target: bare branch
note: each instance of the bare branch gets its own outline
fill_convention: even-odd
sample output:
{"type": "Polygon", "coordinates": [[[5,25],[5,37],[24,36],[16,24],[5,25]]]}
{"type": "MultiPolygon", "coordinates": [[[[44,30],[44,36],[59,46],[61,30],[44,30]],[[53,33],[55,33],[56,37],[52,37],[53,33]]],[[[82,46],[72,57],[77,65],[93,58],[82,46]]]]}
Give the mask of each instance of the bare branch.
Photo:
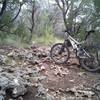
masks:
{"type": "Polygon", "coordinates": [[[63,11],[63,9],[60,4],[59,0],[55,0],[59,8],[63,11]]]}
{"type": "Polygon", "coordinates": [[[0,30],[4,27],[8,25],[12,22],[14,22],[14,21],[18,16],[21,10],[22,4],[20,4],[20,7],[15,17],[9,21],[10,22],[3,24],[5,25],[0,26],[0,30]]]}
{"type": "Polygon", "coordinates": [[[85,0],[82,0],[77,9],[75,9],[74,15],[78,15],[77,14],[82,6],[84,1],[85,0]]]}
{"type": "Polygon", "coordinates": [[[21,3],[18,11],[16,15],[11,21],[12,22],[17,18],[21,10],[22,5],[21,3]]]}
{"type": "Polygon", "coordinates": [[[71,5],[70,3],[67,7],[67,8],[65,12],[67,14],[68,11],[71,5]]]}
{"type": "Polygon", "coordinates": [[[65,9],[65,4],[64,0],[61,0],[63,6],[62,10],[63,8],[63,12],[65,9]]]}

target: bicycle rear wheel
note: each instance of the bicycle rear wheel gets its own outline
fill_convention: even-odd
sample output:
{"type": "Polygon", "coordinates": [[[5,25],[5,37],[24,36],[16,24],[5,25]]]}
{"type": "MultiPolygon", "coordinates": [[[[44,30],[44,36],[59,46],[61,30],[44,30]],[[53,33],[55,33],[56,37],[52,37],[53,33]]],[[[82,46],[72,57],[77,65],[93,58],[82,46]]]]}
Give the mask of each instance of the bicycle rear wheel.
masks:
{"type": "Polygon", "coordinates": [[[53,61],[58,64],[63,64],[67,62],[69,58],[69,49],[66,47],[65,46],[63,43],[58,43],[54,45],[53,45],[52,49],[51,47],[50,55],[53,61]]]}
{"type": "Polygon", "coordinates": [[[85,46],[85,51],[91,56],[89,57],[79,59],[81,66],[86,69],[86,70],[91,72],[95,72],[100,70],[100,48],[99,48],[95,46],[87,46],[86,48],[85,46]]]}

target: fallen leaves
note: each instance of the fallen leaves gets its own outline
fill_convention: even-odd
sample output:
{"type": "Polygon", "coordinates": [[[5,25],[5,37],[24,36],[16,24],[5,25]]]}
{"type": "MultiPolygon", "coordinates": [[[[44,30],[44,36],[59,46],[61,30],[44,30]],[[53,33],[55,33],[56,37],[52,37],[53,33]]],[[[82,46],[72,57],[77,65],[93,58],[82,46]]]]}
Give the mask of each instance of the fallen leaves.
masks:
{"type": "Polygon", "coordinates": [[[65,69],[61,67],[56,66],[52,68],[54,68],[54,75],[58,75],[62,77],[68,74],[69,74],[69,70],[67,68],[65,69]]]}
{"type": "MultiPolygon", "coordinates": [[[[8,52],[4,51],[8,49],[1,49],[2,55],[5,55],[3,56],[7,57],[7,61],[6,61],[5,65],[0,67],[0,73],[2,73],[5,75],[3,76],[8,76],[9,80],[10,80],[12,76],[21,77],[24,81],[25,79],[24,84],[28,84],[27,85],[32,87],[36,87],[37,91],[37,97],[44,98],[47,100],[73,100],[71,99],[82,100],[75,97],[83,96],[87,96],[91,97],[92,96],[91,92],[77,89],[77,87],[73,85],[78,85],[80,87],[82,86],[79,84],[86,84],[86,82],[83,78],[82,76],[87,75],[86,72],[81,71],[81,72],[74,70],[75,67],[78,67],[73,65],[68,66],[70,67],[70,70],[66,64],[66,66],[62,65],[57,65],[51,61],[49,52],[50,48],[46,47],[42,47],[34,46],[33,47],[26,49],[15,48],[11,47],[13,49],[8,50],[8,52]],[[72,87],[73,86],[73,88],[66,89],[66,88],[68,85],[72,87]],[[81,82],[78,78],[82,78],[84,81],[81,82]],[[74,97],[70,94],[70,93],[74,93],[74,97]],[[7,74],[8,73],[12,74],[11,75],[11,76],[7,74]],[[78,84],[75,83],[77,80],[78,84]],[[73,73],[72,73],[73,71],[77,71],[73,73]],[[9,65],[9,66],[7,65],[8,63],[9,65]],[[52,90],[49,89],[52,88],[52,90]],[[5,74],[3,73],[6,72],[5,74]],[[57,89],[54,88],[56,87],[57,89]]],[[[75,60],[73,59],[68,62],[71,63],[75,60]]],[[[24,100],[23,97],[20,97],[19,100],[24,100]]],[[[73,55],[72,56],[73,58],[73,55]]]]}

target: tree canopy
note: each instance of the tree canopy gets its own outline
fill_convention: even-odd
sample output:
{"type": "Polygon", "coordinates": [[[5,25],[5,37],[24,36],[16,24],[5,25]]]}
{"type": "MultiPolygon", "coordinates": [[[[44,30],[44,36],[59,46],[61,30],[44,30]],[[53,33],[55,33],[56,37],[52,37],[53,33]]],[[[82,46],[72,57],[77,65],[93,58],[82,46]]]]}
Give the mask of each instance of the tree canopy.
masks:
{"type": "MultiPolygon", "coordinates": [[[[29,42],[34,40],[32,40],[34,36],[34,35],[41,36],[47,34],[51,34],[57,36],[59,35],[60,37],[62,34],[62,30],[65,29],[66,29],[69,34],[75,35],[80,34],[83,38],[83,34],[85,30],[96,29],[100,29],[100,17],[99,19],[100,11],[100,0],[46,0],[45,2],[42,0],[0,0],[0,34],[1,42],[4,38],[4,41],[7,37],[11,36],[16,38],[17,39],[16,37],[19,37],[21,41],[24,41],[29,42]]],[[[98,30],[98,34],[99,36],[99,32],[98,30]]]]}

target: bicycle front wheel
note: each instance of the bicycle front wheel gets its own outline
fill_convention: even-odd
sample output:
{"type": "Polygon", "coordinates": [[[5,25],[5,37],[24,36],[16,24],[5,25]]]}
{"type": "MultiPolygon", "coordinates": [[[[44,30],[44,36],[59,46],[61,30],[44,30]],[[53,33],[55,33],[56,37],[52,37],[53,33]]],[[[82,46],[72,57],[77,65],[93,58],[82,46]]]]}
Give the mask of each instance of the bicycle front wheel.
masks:
{"type": "Polygon", "coordinates": [[[62,43],[58,43],[54,45],[53,45],[52,49],[51,47],[50,55],[53,61],[58,64],[63,64],[67,62],[69,58],[69,49],[62,43]]]}

